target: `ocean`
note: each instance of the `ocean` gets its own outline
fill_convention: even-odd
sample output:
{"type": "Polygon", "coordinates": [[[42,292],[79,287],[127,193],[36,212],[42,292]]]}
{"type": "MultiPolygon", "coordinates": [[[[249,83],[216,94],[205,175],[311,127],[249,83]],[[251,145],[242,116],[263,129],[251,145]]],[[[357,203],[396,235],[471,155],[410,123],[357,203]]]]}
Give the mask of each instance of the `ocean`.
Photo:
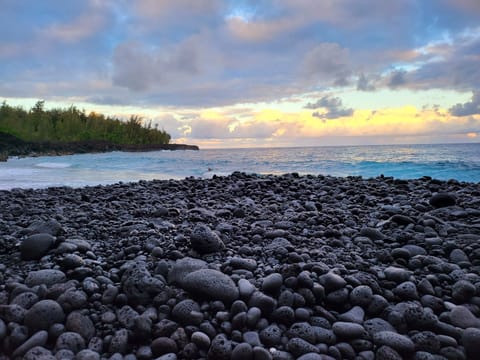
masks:
{"type": "Polygon", "coordinates": [[[235,171],[260,174],[282,174],[295,172],[302,175],[309,174],[317,175],[377,177],[381,175],[404,179],[412,179],[427,176],[443,180],[455,179],[459,181],[480,182],[480,142],[475,144],[358,146],[276,148],[222,149],[208,149],[196,151],[117,152],[43,157],[9,158],[7,162],[0,163],[0,189],[5,190],[16,188],[41,188],[59,186],[81,187],[143,180],[164,179],[182,179],[186,177],[210,178],[214,175],[225,176],[235,171]]]}

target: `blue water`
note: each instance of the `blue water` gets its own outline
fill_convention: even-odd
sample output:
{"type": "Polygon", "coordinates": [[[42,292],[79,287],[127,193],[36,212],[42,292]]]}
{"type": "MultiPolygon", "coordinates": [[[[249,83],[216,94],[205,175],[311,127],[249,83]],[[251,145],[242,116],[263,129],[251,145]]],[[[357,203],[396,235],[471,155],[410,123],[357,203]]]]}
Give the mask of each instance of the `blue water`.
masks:
{"type": "Polygon", "coordinates": [[[263,174],[281,174],[295,172],[302,174],[375,177],[381,175],[404,179],[411,179],[426,176],[444,180],[453,179],[471,182],[480,182],[480,143],[473,144],[423,145],[359,146],[239,149],[212,149],[197,151],[165,151],[130,153],[122,152],[71,155],[54,157],[12,158],[4,163],[0,163],[0,189],[25,188],[42,188],[52,186],[67,186],[76,187],[143,180],[162,179],[180,179],[190,176],[208,178],[214,175],[227,175],[235,171],[263,174]]]}

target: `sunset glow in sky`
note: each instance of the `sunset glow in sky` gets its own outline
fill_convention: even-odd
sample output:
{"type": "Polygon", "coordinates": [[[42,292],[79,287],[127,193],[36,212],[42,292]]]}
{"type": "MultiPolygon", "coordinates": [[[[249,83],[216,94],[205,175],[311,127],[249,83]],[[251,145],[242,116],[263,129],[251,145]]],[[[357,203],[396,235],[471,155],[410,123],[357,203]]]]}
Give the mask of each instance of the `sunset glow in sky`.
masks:
{"type": "Polygon", "coordinates": [[[60,0],[2,0],[0,15],[0,101],[29,108],[39,99],[44,99],[47,107],[67,107],[73,104],[82,109],[123,117],[136,114],[152,120],[172,135],[174,141],[214,147],[333,145],[412,143],[480,142],[480,0],[203,0],[103,0],[68,1],[60,0]]]}

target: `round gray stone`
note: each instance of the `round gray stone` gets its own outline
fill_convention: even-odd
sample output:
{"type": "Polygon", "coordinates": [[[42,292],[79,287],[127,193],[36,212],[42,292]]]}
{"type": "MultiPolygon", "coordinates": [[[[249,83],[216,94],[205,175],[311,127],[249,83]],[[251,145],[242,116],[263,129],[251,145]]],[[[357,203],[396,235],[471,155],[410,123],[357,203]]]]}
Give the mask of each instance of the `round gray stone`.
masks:
{"type": "Polygon", "coordinates": [[[189,274],[184,278],[183,289],[194,295],[212,300],[220,300],[227,303],[231,303],[239,298],[239,290],[231,278],[219,271],[211,269],[200,269],[189,274]]]}
{"type": "Polygon", "coordinates": [[[207,268],[207,263],[202,260],[189,257],[185,257],[176,261],[172,267],[168,274],[168,282],[171,283],[182,285],[185,277],[188,274],[201,269],[207,268]]]}
{"type": "Polygon", "coordinates": [[[66,275],[62,271],[53,269],[43,269],[41,270],[33,271],[28,274],[25,280],[25,284],[29,287],[33,287],[37,285],[41,285],[43,284],[48,287],[58,283],[62,283],[66,281],[66,275]]]}
{"type": "Polygon", "coordinates": [[[22,260],[38,260],[48,253],[49,249],[52,247],[55,242],[55,237],[50,234],[44,233],[40,233],[31,235],[26,238],[21,242],[19,247],[22,260]]]}
{"type": "Polygon", "coordinates": [[[47,299],[38,302],[31,307],[26,313],[24,322],[27,327],[32,330],[48,330],[50,326],[56,323],[63,323],[65,316],[64,312],[62,308],[56,301],[47,299]]]}
{"type": "Polygon", "coordinates": [[[467,355],[469,359],[473,359],[477,357],[480,352],[480,328],[468,328],[463,332],[462,337],[462,343],[465,348],[467,355]]]}
{"type": "Polygon", "coordinates": [[[71,351],[75,354],[82,350],[86,348],[85,341],[81,335],[77,333],[73,332],[63,332],[57,339],[55,347],[56,351],[66,349],[71,351]]]}
{"type": "Polygon", "coordinates": [[[407,354],[412,353],[415,349],[415,345],[411,339],[406,336],[390,331],[381,331],[373,334],[373,340],[376,346],[380,346],[385,345],[403,354],[407,354]]]}

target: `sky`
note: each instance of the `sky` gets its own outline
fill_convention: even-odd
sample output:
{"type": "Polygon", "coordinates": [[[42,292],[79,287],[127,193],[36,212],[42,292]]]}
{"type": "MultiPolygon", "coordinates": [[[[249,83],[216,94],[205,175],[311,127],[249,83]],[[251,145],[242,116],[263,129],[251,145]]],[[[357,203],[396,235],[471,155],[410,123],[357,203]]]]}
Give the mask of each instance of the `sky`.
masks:
{"type": "Polygon", "coordinates": [[[94,0],[75,1],[53,0],[0,0],[0,101],[29,108],[38,100],[45,100],[46,107],[76,107],[123,118],[138,114],[170,133],[174,142],[196,144],[203,148],[424,143],[480,142],[480,0],[94,0]]]}

